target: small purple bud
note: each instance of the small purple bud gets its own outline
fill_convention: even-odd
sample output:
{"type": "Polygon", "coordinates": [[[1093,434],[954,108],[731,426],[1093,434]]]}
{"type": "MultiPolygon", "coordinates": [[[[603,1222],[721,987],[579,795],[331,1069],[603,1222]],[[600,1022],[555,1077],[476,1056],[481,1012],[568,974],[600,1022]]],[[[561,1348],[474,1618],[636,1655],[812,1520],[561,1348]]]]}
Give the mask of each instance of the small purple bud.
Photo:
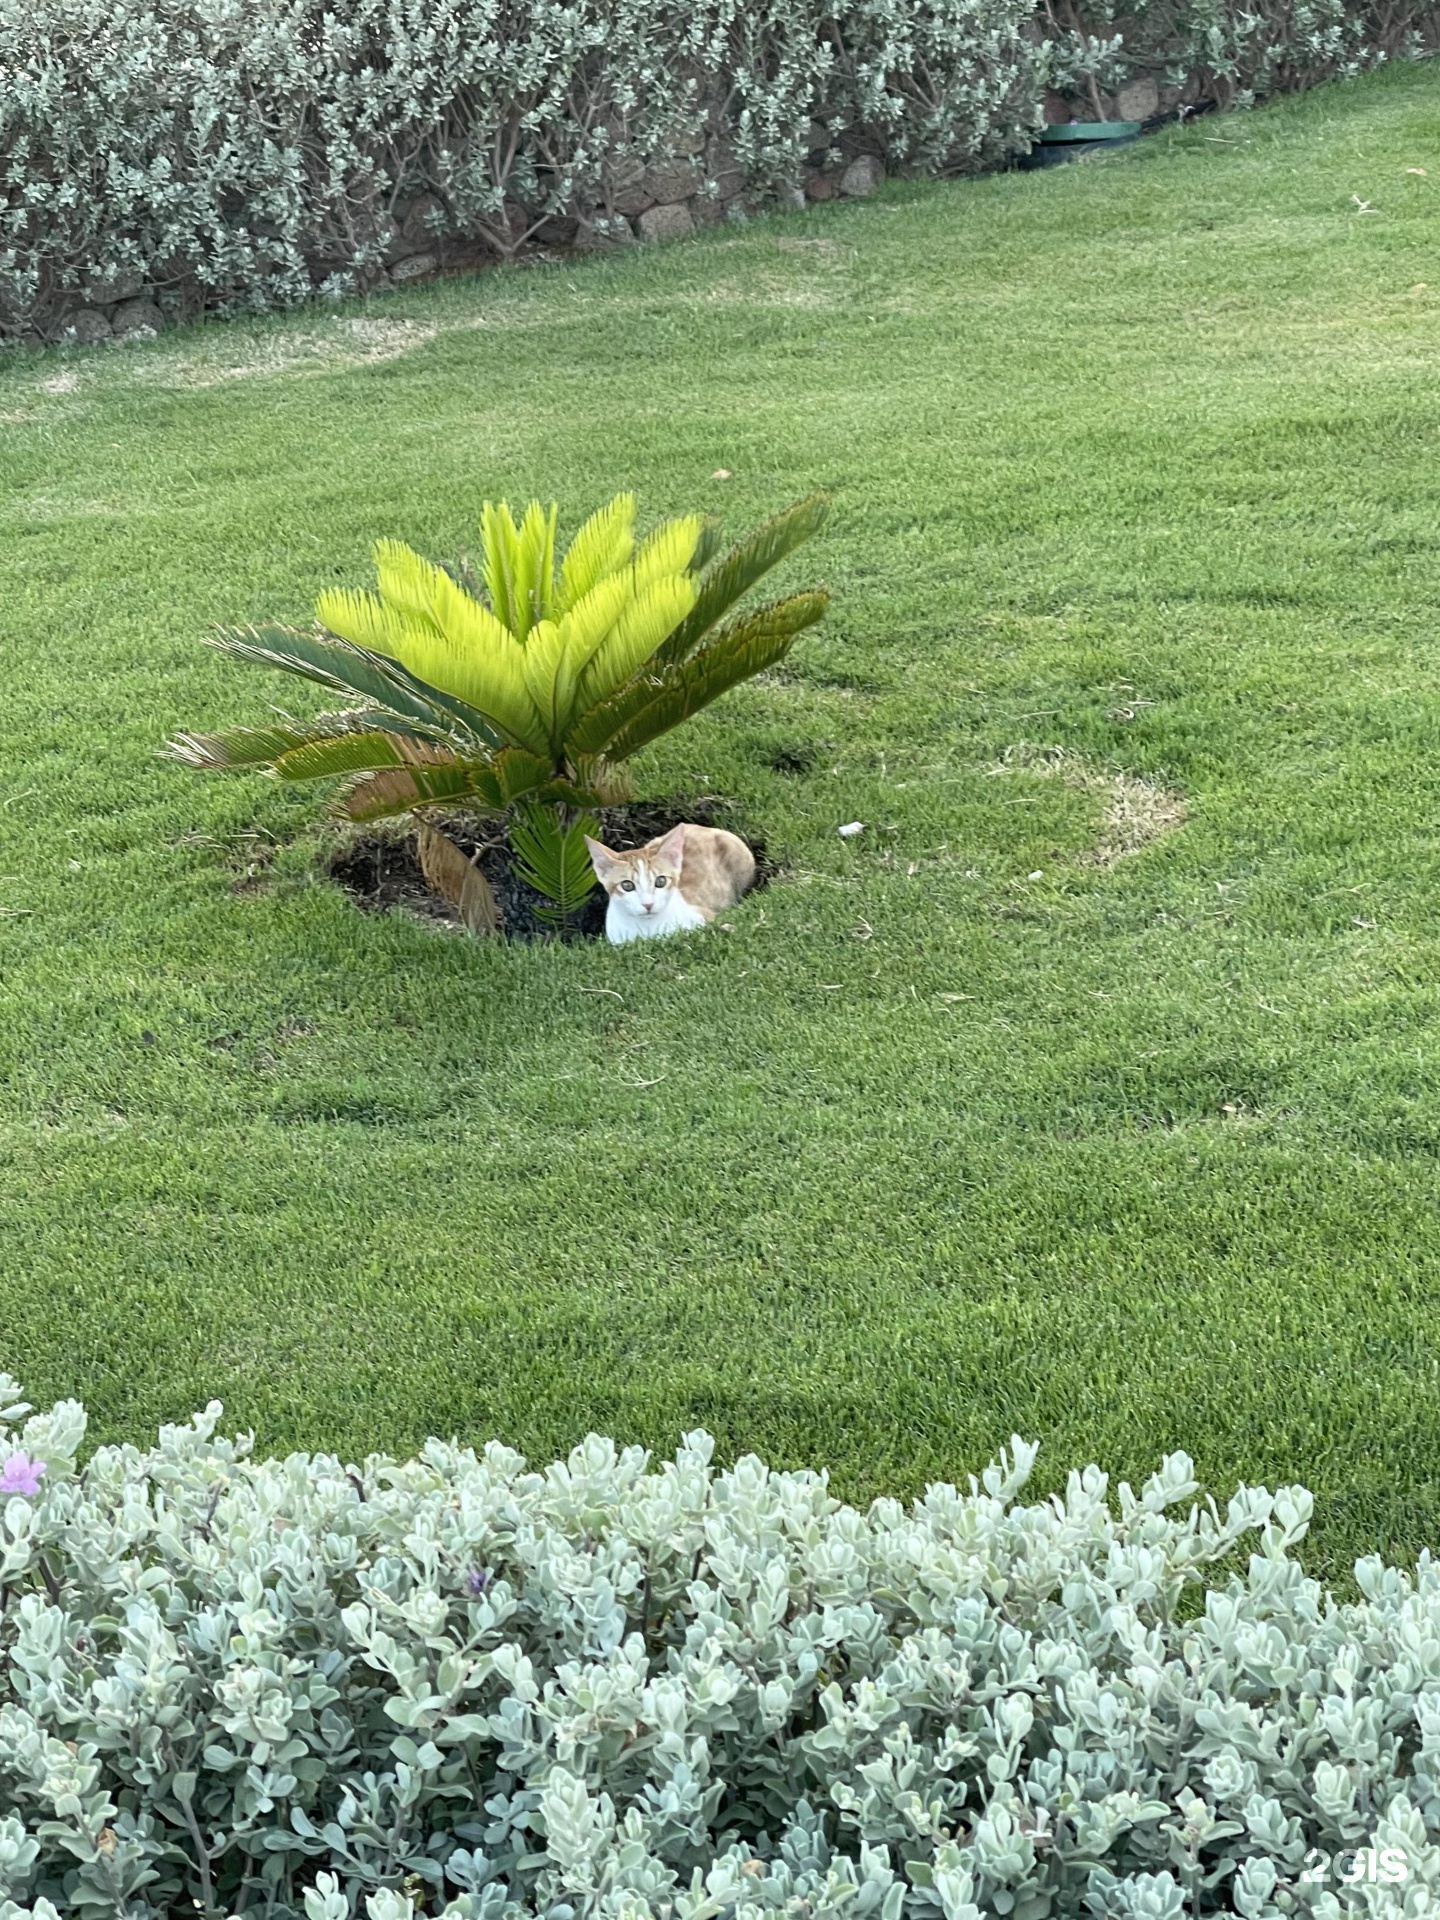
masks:
{"type": "Polygon", "coordinates": [[[40,1479],[48,1469],[43,1461],[32,1461],[24,1451],[16,1451],[9,1456],[0,1472],[0,1495],[21,1495],[32,1498],[38,1495],[40,1488],[40,1479]]]}
{"type": "Polygon", "coordinates": [[[468,1570],[467,1589],[471,1597],[479,1597],[485,1593],[492,1579],[491,1569],[473,1566],[468,1570]]]}

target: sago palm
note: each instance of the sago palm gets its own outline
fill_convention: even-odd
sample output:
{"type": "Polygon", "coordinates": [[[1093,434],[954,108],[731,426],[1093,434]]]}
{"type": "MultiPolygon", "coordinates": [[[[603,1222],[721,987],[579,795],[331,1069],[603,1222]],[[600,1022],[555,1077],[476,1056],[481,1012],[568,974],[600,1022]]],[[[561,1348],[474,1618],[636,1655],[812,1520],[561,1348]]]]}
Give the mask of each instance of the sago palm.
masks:
{"type": "MultiPolygon", "coordinates": [[[[532,501],[518,523],[506,503],[485,502],[482,518],[482,595],[399,541],[381,541],[376,549],[377,592],[330,590],[319,597],[313,631],[271,626],[222,632],[210,642],[224,652],[311,679],[354,703],[308,720],[175,738],[170,751],[200,768],[266,768],[289,782],[343,776],[340,809],[356,822],[449,806],[509,817],[521,872],[567,916],[593,883],[579,853],[594,810],[632,797],[624,760],[735,685],[780,661],[799,632],[823,616],[828,595],[812,589],[738,615],[735,606],[759,579],[820,527],[829,507],[825,495],[812,495],[762,526],[713,565],[714,529],[698,515],[668,521],[637,543],[634,495],[621,494],[589,519],[557,560],[555,511],[532,501]]],[[[453,896],[462,876],[431,827],[422,827],[422,852],[453,896]]],[[[467,915],[477,927],[492,916],[484,903],[467,915]]],[[[465,881],[473,904],[478,874],[465,881]]]]}

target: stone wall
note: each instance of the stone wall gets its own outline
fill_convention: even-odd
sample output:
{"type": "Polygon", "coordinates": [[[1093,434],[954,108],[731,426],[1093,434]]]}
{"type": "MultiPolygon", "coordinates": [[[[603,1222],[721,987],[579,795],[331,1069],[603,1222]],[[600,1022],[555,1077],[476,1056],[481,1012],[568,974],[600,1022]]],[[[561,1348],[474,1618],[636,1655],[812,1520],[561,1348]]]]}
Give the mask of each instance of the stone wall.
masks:
{"type": "MultiPolygon", "coordinates": [[[[642,243],[657,244],[683,239],[725,221],[742,222],[755,210],[745,176],[725,142],[713,138],[693,151],[651,164],[623,163],[606,174],[604,203],[587,217],[547,223],[535,232],[530,251],[596,251],[642,243]]],[[[495,251],[452,229],[445,201],[433,193],[396,201],[388,226],[380,235],[381,262],[360,277],[364,292],[411,285],[449,272],[472,271],[498,259],[495,251]]],[[[72,345],[115,346],[152,338],[166,327],[162,291],[138,277],[85,286],[57,323],[51,340],[72,345]]],[[[794,211],[812,202],[871,196],[885,180],[884,165],[876,155],[833,146],[827,129],[817,123],[811,129],[814,144],[800,185],[781,200],[794,211]]],[[[37,348],[51,342],[32,332],[19,343],[37,348]]],[[[516,209],[517,227],[523,227],[524,211],[516,209]]]]}

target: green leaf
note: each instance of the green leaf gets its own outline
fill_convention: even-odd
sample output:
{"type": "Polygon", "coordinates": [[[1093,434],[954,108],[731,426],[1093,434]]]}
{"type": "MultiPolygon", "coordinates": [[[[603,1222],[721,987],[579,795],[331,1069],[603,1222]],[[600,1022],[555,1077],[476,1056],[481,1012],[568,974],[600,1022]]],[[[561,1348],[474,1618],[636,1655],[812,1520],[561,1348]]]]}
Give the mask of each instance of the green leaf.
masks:
{"type": "Polygon", "coordinates": [[[327,739],[312,739],[277,758],[273,768],[281,779],[299,781],[399,767],[453,764],[456,756],[448,750],[427,743],[404,740],[386,731],[377,730],[327,739]]]}
{"type": "Polygon", "coordinates": [[[381,770],[361,778],[340,797],[336,810],[352,821],[365,822],[396,816],[428,803],[465,800],[483,811],[496,812],[503,810],[478,800],[474,792],[473,769],[464,765],[428,768],[410,767],[381,770]]]}
{"type": "Polygon", "coordinates": [[[228,770],[273,765],[280,757],[312,742],[344,735],[380,731],[398,733],[419,741],[431,736],[388,712],[370,708],[318,715],[303,725],[278,725],[265,728],[236,728],[214,735],[177,734],[167,744],[168,755],[195,768],[228,770]]]}
{"type": "Polygon", "coordinates": [[[708,704],[733,686],[775,664],[785,656],[798,633],[822,618],[828,604],[828,594],[812,591],[796,595],[734,621],[685,662],[642,673],[616,694],[590,711],[573,731],[572,742],[577,751],[605,753],[608,758],[621,761],[708,704]]]}
{"type": "Polygon", "coordinates": [[[768,521],[735,546],[703,579],[694,608],[658,651],[657,661],[668,665],[682,661],[696,648],[713,626],[766,574],[820,529],[830,511],[830,496],[817,491],[768,521]]]}
{"type": "Polygon", "coordinates": [[[420,681],[395,660],[331,636],[275,626],[225,630],[208,638],[207,644],[234,657],[289,672],[331,689],[388,709],[435,738],[454,741],[458,730],[467,744],[500,747],[504,741],[485,717],[462,701],[420,681]]]}
{"type": "Polygon", "coordinates": [[[633,533],[637,499],[632,492],[617,496],[589,517],[573,538],[564,558],[559,612],[567,612],[588,594],[602,581],[629,563],[634,547],[633,533]]]}
{"type": "Polygon", "coordinates": [[[376,820],[436,801],[463,801],[484,813],[502,813],[518,799],[538,791],[583,802],[588,798],[569,783],[556,781],[549,762],[521,748],[507,748],[492,758],[444,764],[415,763],[379,769],[350,788],[342,798],[341,811],[353,821],[376,820]]]}
{"type": "Polygon", "coordinates": [[[535,622],[557,611],[554,572],[557,508],[553,503],[548,511],[532,500],[518,526],[507,501],[484,502],[482,508],[482,541],[485,553],[484,576],[494,615],[523,643],[535,622]]]}
{"type": "Polygon", "coordinates": [[[558,807],[530,802],[516,810],[510,821],[509,836],[520,877],[553,904],[552,910],[540,909],[541,917],[558,927],[568,922],[597,884],[585,837],[599,834],[599,821],[593,813],[563,814],[558,807]]]}
{"type": "Polygon", "coordinates": [[[206,770],[235,769],[271,765],[284,754],[303,745],[315,736],[310,730],[291,727],[276,726],[268,728],[238,728],[212,735],[180,733],[172,737],[164,749],[169,756],[194,768],[206,770]]]}

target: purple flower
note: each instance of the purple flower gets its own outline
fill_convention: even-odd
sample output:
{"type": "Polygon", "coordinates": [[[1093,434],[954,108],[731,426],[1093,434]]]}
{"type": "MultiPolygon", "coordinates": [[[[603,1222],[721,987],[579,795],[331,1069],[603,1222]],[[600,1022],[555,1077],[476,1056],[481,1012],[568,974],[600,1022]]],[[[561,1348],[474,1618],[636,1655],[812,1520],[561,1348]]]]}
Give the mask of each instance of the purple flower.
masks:
{"type": "Polygon", "coordinates": [[[469,1594],[473,1597],[478,1597],[484,1594],[490,1583],[492,1576],[490,1569],[473,1566],[468,1570],[467,1585],[469,1594]]]}
{"type": "Polygon", "coordinates": [[[43,1461],[32,1461],[24,1451],[16,1451],[9,1456],[0,1472],[0,1495],[22,1495],[33,1498],[40,1492],[40,1479],[48,1469],[43,1461]]]}

